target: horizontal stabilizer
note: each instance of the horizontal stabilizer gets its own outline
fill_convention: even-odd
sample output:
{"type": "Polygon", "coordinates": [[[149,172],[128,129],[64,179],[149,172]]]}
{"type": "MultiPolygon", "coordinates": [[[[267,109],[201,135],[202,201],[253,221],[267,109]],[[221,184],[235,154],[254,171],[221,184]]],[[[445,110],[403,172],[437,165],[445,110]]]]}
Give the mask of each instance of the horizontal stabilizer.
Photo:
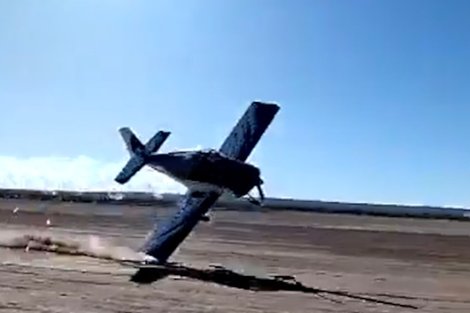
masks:
{"type": "Polygon", "coordinates": [[[278,105],[258,102],[253,102],[235,126],[220,148],[220,152],[230,157],[237,159],[241,161],[245,161],[251,153],[266,130],[273,120],[275,116],[280,109],[278,105]]]}
{"type": "Polygon", "coordinates": [[[131,157],[130,159],[115,179],[116,182],[123,184],[127,182],[139,171],[146,165],[149,156],[157,152],[170,134],[170,132],[162,131],[157,132],[144,146],[129,127],[124,127],[119,129],[121,135],[128,151],[131,157]]]}
{"type": "Polygon", "coordinates": [[[121,184],[124,184],[129,181],[131,177],[135,175],[136,173],[142,169],[145,164],[146,164],[145,160],[146,159],[142,156],[137,155],[132,157],[131,158],[126,164],[119,174],[116,176],[115,181],[121,184]]]}
{"type": "Polygon", "coordinates": [[[154,135],[146,144],[145,149],[148,154],[152,154],[157,152],[160,148],[161,146],[166,140],[170,134],[170,132],[160,131],[154,135]]]}
{"type": "Polygon", "coordinates": [[[141,151],[144,149],[144,145],[141,142],[132,131],[129,127],[124,127],[119,129],[119,131],[128,151],[131,156],[135,155],[136,151],[141,151]]]}

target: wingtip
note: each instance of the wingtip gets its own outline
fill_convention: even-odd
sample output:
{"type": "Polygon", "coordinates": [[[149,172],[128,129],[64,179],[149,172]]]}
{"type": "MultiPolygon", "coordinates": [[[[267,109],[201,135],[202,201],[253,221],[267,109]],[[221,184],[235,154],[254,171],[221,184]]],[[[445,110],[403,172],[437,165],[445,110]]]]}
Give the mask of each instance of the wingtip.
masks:
{"type": "Polygon", "coordinates": [[[118,130],[120,132],[126,131],[130,130],[130,128],[126,126],[122,126],[124,127],[119,127],[118,130]]]}
{"type": "Polygon", "coordinates": [[[122,174],[118,174],[115,178],[114,181],[122,185],[123,183],[124,185],[127,181],[123,176],[122,178],[122,174]]]}
{"type": "Polygon", "coordinates": [[[274,102],[257,101],[253,101],[252,104],[252,105],[256,105],[261,106],[270,107],[274,109],[278,110],[280,109],[280,105],[278,103],[274,102]]]}

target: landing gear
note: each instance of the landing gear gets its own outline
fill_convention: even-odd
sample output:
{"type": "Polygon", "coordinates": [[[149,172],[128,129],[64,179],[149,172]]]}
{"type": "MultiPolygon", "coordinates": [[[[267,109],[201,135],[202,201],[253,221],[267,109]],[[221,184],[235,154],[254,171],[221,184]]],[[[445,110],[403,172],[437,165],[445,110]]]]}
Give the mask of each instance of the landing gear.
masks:
{"type": "Polygon", "coordinates": [[[254,205],[259,206],[263,205],[262,204],[259,200],[257,200],[250,195],[248,193],[248,200],[247,198],[248,202],[249,202],[254,205]]]}
{"type": "Polygon", "coordinates": [[[260,182],[256,187],[258,191],[259,197],[260,200],[255,199],[252,195],[248,194],[247,194],[249,202],[257,206],[262,206],[264,203],[264,193],[261,187],[262,182],[263,183],[260,179],[260,182]]]}

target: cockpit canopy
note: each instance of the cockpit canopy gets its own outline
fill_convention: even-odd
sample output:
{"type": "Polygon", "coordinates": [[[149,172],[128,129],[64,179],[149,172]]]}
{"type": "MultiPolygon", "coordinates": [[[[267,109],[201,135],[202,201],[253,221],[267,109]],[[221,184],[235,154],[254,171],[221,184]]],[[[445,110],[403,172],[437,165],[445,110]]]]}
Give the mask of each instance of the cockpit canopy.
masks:
{"type": "Polygon", "coordinates": [[[194,156],[198,155],[206,157],[214,158],[218,159],[216,158],[232,159],[229,157],[217,150],[212,148],[204,148],[206,149],[194,150],[181,150],[168,153],[169,155],[176,156],[194,157],[194,156]]]}

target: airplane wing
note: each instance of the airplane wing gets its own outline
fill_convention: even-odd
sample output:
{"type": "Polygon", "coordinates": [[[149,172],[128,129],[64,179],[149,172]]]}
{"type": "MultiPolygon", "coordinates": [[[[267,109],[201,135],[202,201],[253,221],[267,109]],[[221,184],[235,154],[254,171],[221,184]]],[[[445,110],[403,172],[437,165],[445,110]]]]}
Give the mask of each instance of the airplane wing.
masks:
{"type": "MultiPolygon", "coordinates": [[[[154,228],[141,249],[142,252],[157,259],[160,264],[165,264],[170,256],[185,239],[207,212],[214,204],[220,196],[220,193],[214,191],[206,192],[194,191],[190,189],[183,197],[179,206],[179,211],[162,225],[158,226],[155,224],[154,228]]],[[[156,280],[160,277],[153,277],[153,270],[143,267],[138,270],[130,279],[135,282],[143,282],[156,280]]]]}
{"type": "Polygon", "coordinates": [[[240,119],[222,145],[219,151],[228,156],[244,162],[248,157],[272,121],[279,110],[279,106],[275,104],[270,104],[258,102],[253,102],[249,107],[245,113],[240,119]]]}
{"type": "Polygon", "coordinates": [[[194,191],[190,189],[183,197],[179,206],[179,211],[162,225],[156,225],[149,236],[141,249],[141,251],[155,258],[160,262],[165,262],[181,243],[189,234],[217,200],[221,194],[215,191],[204,192],[194,191]]]}

